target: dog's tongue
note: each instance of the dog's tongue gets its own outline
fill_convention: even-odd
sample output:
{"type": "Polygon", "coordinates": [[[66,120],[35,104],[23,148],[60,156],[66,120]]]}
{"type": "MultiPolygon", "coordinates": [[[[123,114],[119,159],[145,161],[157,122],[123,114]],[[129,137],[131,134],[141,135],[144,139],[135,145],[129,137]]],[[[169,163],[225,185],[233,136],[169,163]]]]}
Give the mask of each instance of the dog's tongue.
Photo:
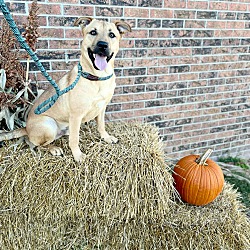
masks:
{"type": "Polygon", "coordinates": [[[98,55],[97,53],[95,59],[95,64],[100,71],[101,69],[101,71],[106,69],[107,65],[106,57],[98,55]]]}

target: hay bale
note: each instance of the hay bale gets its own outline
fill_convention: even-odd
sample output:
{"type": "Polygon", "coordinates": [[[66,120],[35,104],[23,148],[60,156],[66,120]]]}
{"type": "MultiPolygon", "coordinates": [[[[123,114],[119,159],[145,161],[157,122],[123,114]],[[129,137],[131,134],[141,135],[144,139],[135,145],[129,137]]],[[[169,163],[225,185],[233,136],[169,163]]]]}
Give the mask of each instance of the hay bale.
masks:
{"type": "Polygon", "coordinates": [[[75,163],[68,147],[67,137],[57,141],[57,145],[63,146],[65,153],[64,157],[52,157],[48,152],[42,152],[35,157],[24,145],[19,145],[15,152],[9,145],[0,151],[0,231],[0,244],[3,249],[77,249],[91,249],[95,247],[103,249],[167,249],[222,249],[247,249],[249,245],[249,222],[245,214],[241,210],[241,205],[234,190],[227,184],[221,195],[211,204],[205,207],[196,207],[183,204],[175,200],[176,195],[170,170],[165,162],[163,148],[158,136],[158,130],[154,127],[147,125],[118,123],[114,124],[110,123],[107,128],[111,134],[119,138],[119,143],[115,145],[110,145],[101,141],[94,125],[85,126],[81,132],[81,150],[87,154],[85,162],[80,165],[75,163]]]}
{"type": "Polygon", "coordinates": [[[185,249],[181,246],[185,245],[187,249],[219,249],[228,250],[232,249],[237,250],[246,249],[244,250],[250,249],[250,227],[249,220],[245,213],[245,209],[239,200],[240,196],[233,188],[231,184],[225,183],[222,193],[217,197],[215,201],[203,207],[198,207],[186,204],[177,204],[173,205],[171,211],[171,216],[166,223],[165,230],[171,234],[169,244],[170,249],[179,249],[185,249]]]}

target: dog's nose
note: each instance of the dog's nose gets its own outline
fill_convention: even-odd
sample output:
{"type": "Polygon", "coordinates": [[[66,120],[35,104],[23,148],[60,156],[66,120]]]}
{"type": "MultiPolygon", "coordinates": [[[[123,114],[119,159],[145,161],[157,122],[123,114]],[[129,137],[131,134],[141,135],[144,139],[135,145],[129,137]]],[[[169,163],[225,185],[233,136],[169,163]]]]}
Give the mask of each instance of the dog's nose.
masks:
{"type": "Polygon", "coordinates": [[[97,44],[98,48],[103,51],[106,51],[108,48],[108,43],[103,41],[99,41],[97,44]]]}

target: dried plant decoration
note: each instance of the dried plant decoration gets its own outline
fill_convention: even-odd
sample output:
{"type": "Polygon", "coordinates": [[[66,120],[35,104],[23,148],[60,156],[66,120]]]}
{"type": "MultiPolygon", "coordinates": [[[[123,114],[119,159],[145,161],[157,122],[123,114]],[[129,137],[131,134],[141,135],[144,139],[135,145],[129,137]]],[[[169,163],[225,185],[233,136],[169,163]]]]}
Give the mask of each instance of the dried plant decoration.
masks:
{"type": "MultiPolygon", "coordinates": [[[[34,98],[36,97],[30,87],[31,80],[29,80],[29,58],[23,56],[19,49],[19,45],[8,24],[4,19],[1,24],[0,33],[0,130],[12,130],[16,128],[25,126],[25,116],[26,112],[34,98]],[[27,58],[27,70],[25,70],[20,60],[27,58]]],[[[39,34],[37,31],[39,25],[37,13],[38,9],[37,2],[36,0],[32,3],[28,18],[28,23],[24,25],[25,31],[23,35],[26,39],[26,41],[34,52],[39,34]]]]}
{"type": "MultiPolygon", "coordinates": [[[[25,24],[23,26],[25,30],[22,34],[24,38],[25,38],[27,43],[34,52],[36,49],[36,44],[40,35],[38,32],[39,23],[38,18],[38,9],[37,0],[34,0],[31,5],[31,6],[28,17],[28,22],[25,24]]],[[[26,78],[26,82],[28,81],[29,67],[29,63],[30,57],[28,57],[27,63],[26,78]]]]}
{"type": "MultiPolygon", "coordinates": [[[[21,58],[21,54],[18,48],[17,42],[7,22],[4,19],[1,24],[0,35],[0,68],[1,72],[0,79],[1,77],[0,88],[0,126],[1,130],[9,129],[10,130],[14,129],[15,117],[18,117],[21,106],[24,106],[26,102],[21,96],[24,91],[24,83],[25,71],[22,65],[18,59],[21,58]]],[[[22,126],[22,121],[18,122],[18,126],[22,126]]]]}
{"type": "Polygon", "coordinates": [[[8,24],[4,19],[1,24],[0,35],[0,69],[4,69],[6,73],[6,87],[8,88],[12,87],[14,90],[18,90],[23,87],[24,78],[25,74],[25,71],[22,65],[19,60],[21,57],[21,53],[20,53],[16,38],[14,36],[8,24]]]}

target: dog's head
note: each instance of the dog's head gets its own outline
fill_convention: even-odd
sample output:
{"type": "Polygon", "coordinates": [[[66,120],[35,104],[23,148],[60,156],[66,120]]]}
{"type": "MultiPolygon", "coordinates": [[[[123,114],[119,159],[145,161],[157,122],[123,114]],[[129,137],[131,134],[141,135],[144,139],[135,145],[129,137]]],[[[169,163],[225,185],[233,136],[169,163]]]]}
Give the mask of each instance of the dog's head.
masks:
{"type": "Polygon", "coordinates": [[[83,35],[82,49],[82,53],[92,65],[96,70],[105,70],[108,66],[109,62],[113,61],[119,49],[119,42],[123,34],[128,31],[131,32],[131,27],[126,23],[121,21],[117,21],[113,23],[98,20],[87,17],[80,17],[75,21],[74,26],[81,26],[83,35]]]}

